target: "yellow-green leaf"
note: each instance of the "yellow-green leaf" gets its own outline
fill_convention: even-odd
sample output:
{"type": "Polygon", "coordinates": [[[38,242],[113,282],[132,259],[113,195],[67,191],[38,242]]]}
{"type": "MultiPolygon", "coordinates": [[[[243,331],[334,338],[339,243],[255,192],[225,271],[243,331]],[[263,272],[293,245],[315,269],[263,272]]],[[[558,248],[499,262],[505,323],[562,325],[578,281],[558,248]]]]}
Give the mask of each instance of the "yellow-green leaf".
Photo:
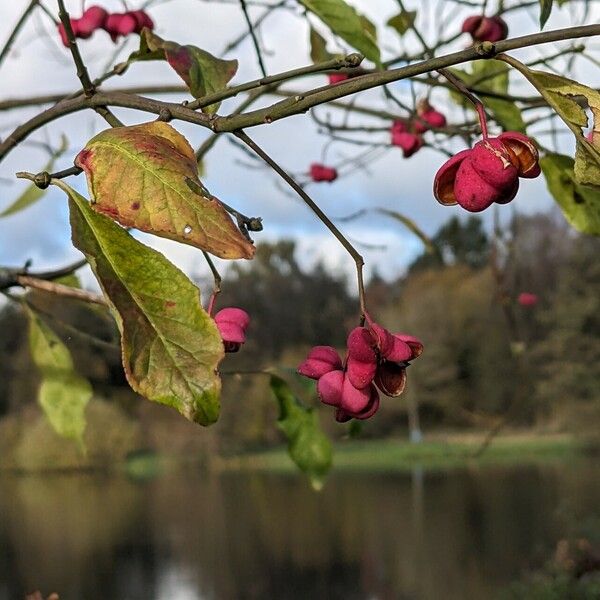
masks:
{"type": "Polygon", "coordinates": [[[197,247],[221,258],[232,259],[253,257],[255,249],[251,242],[241,233],[218,199],[206,192],[199,180],[195,155],[187,140],[167,123],[156,121],[136,126],[113,128],[104,131],[92,138],[76,158],[75,163],[85,171],[94,210],[115,219],[121,224],[197,247]]]}
{"type": "Polygon", "coordinates": [[[575,161],[571,157],[558,154],[549,154],[540,159],[540,164],[548,185],[548,189],[561,208],[565,217],[574,228],[581,232],[598,236],[600,232],[600,189],[579,184],[576,180],[574,170],[575,161]]]}
{"type": "Polygon", "coordinates": [[[417,11],[408,11],[404,10],[392,17],[387,21],[387,25],[391,27],[397,31],[401,36],[405,34],[409,29],[413,27],[417,15],[417,11]]]}
{"type": "Polygon", "coordinates": [[[271,388],[278,402],[279,408],[278,428],[284,433],[288,442],[288,453],[295,464],[308,475],[312,486],[316,489],[322,488],[325,477],[331,466],[333,453],[331,442],[320,427],[317,413],[310,409],[303,407],[291,391],[284,380],[276,376],[271,376],[270,383],[271,388]]]}
{"type": "Polygon", "coordinates": [[[588,105],[594,117],[594,129],[600,128],[600,93],[596,90],[572,80],[546,72],[532,70],[519,63],[509,62],[514,66],[537,88],[544,98],[571,130],[575,136],[577,146],[574,170],[576,180],[579,184],[600,186],[600,147],[583,137],[582,128],[587,126],[588,120],[585,110],[578,100],[588,105]]]}
{"type": "MultiPolygon", "coordinates": [[[[180,45],[175,42],[164,40],[145,27],[140,36],[140,49],[130,56],[128,63],[141,60],[166,60],[169,64],[183,80],[195,98],[199,98],[225,89],[237,71],[239,61],[219,59],[208,52],[192,45],[180,45]]],[[[203,112],[211,114],[218,110],[220,104],[216,103],[202,108],[203,112]]]]}
{"type": "Polygon", "coordinates": [[[158,252],[145,246],[108,218],[93,211],[87,200],[61,181],[53,182],[69,195],[70,216],[73,244],[84,253],[108,300],[121,334],[123,363],[128,381],[134,390],[150,400],[173,407],[188,419],[207,426],[218,419],[220,379],[217,373],[217,367],[224,354],[223,345],[215,323],[201,306],[199,289],[177,268],[158,252]]]}
{"type": "MultiPolygon", "coordinates": [[[[38,201],[45,195],[46,191],[31,183],[19,197],[8,207],[4,211],[0,212],[0,218],[14,214],[34,204],[38,201]]],[[[64,134],[61,138],[61,143],[59,147],[51,156],[47,163],[41,171],[52,172],[56,161],[63,155],[67,148],[68,142],[64,134]]]]}
{"type": "Polygon", "coordinates": [[[81,444],[86,424],[85,409],[92,395],[91,384],[74,370],[71,354],[59,338],[30,308],[26,309],[29,322],[29,342],[32,358],[42,377],[38,400],[50,424],[57,434],[63,437],[75,440],[81,444]]]}
{"type": "Polygon", "coordinates": [[[380,53],[374,33],[375,29],[374,25],[343,0],[298,0],[305,8],[315,14],[326,25],[330,28],[332,32],[340,37],[351,46],[363,54],[366,58],[379,65],[380,61],[380,53]]]}
{"type": "Polygon", "coordinates": [[[311,60],[315,63],[324,62],[333,58],[334,55],[327,51],[326,45],[326,41],[312,26],[310,29],[310,54],[311,60]]]}

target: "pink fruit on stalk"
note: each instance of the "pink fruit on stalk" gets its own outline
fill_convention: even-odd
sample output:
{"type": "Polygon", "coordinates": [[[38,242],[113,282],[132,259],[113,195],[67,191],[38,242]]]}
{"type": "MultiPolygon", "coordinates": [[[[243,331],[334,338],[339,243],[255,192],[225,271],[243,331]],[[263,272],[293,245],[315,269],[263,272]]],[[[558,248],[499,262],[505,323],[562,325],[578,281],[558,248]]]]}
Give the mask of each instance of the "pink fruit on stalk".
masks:
{"type": "Polygon", "coordinates": [[[354,386],[358,388],[363,388],[370,384],[373,379],[376,370],[377,356],[375,350],[373,337],[368,329],[364,327],[356,327],[350,333],[347,339],[348,356],[347,363],[347,374],[349,379],[354,386]]]}
{"type": "Polygon", "coordinates": [[[431,105],[427,99],[421,99],[417,106],[417,113],[418,119],[415,119],[413,125],[415,132],[421,134],[431,128],[433,129],[445,127],[446,123],[446,117],[440,112],[431,106],[431,105]]]}
{"type": "Polygon", "coordinates": [[[369,404],[374,389],[372,385],[368,385],[367,387],[357,388],[353,385],[346,373],[343,383],[340,407],[347,412],[353,414],[361,413],[369,404]]]}
{"type": "Polygon", "coordinates": [[[422,138],[418,135],[409,131],[405,122],[399,120],[395,120],[390,128],[391,140],[391,144],[400,147],[403,151],[403,155],[406,159],[411,156],[420,149],[423,143],[422,138]]]}
{"type": "MultiPolygon", "coordinates": [[[[80,18],[71,18],[70,21],[75,38],[86,39],[90,37],[96,29],[103,28],[109,13],[100,6],[92,6],[85,10],[80,18]]],[[[68,39],[63,24],[59,22],[58,27],[59,34],[62,42],[65,47],[69,46],[68,39]]]]}
{"type": "Polygon", "coordinates": [[[403,392],[406,381],[406,369],[408,362],[421,354],[424,345],[417,338],[403,333],[393,334],[375,322],[365,313],[365,326],[356,327],[349,334],[347,340],[347,357],[344,364],[335,349],[329,346],[317,346],[311,349],[306,359],[298,368],[299,373],[310,378],[317,379],[317,391],[321,402],[336,407],[335,419],[341,423],[351,419],[368,419],[376,413],[379,407],[380,399],[378,389],[390,397],[398,396],[403,392]]]}
{"type": "Polygon", "coordinates": [[[335,420],[342,423],[348,421],[354,418],[360,420],[365,420],[370,418],[378,411],[380,404],[380,399],[379,394],[374,386],[370,386],[370,394],[369,401],[362,411],[353,413],[348,411],[341,407],[338,407],[335,412],[335,420]]]}
{"type": "Polygon", "coordinates": [[[336,350],[330,346],[315,346],[310,351],[306,359],[298,368],[297,372],[302,375],[317,380],[330,371],[342,369],[342,362],[340,357],[336,350]]]}
{"type": "Polygon", "coordinates": [[[315,182],[332,182],[336,180],[338,176],[337,170],[333,167],[329,167],[325,165],[317,163],[313,163],[310,167],[310,175],[311,179],[315,182]]]}
{"type": "Polygon", "coordinates": [[[134,11],[130,11],[130,14],[136,19],[137,27],[134,33],[141,33],[143,28],[154,29],[154,22],[147,13],[143,10],[136,10],[134,11]]]}
{"type": "Polygon", "coordinates": [[[410,358],[407,360],[412,360],[419,357],[422,353],[423,349],[423,343],[419,339],[414,336],[402,333],[397,333],[393,335],[398,338],[407,344],[411,350],[412,353],[410,358]]]}
{"type": "Polygon", "coordinates": [[[215,314],[214,320],[223,341],[225,352],[237,352],[245,341],[245,331],[250,323],[250,318],[247,312],[242,309],[233,307],[229,307],[221,310],[215,314]]]}
{"type": "Polygon", "coordinates": [[[526,307],[532,307],[538,304],[540,298],[536,294],[528,292],[521,292],[518,297],[517,301],[521,306],[526,307]]]}
{"type": "Polygon", "coordinates": [[[105,9],[99,6],[91,6],[85,10],[78,22],[78,29],[79,37],[85,38],[90,36],[95,30],[103,27],[109,14],[105,9]]]}
{"type": "Polygon", "coordinates": [[[485,41],[496,42],[507,38],[508,32],[508,27],[505,21],[499,16],[487,17],[480,15],[474,15],[464,20],[462,27],[462,33],[469,33],[474,41],[481,42],[485,41]]]}
{"type": "Polygon", "coordinates": [[[345,376],[343,370],[340,369],[329,372],[320,377],[317,383],[317,393],[322,403],[338,407],[341,405],[342,392],[345,376]]]}
{"type": "Polygon", "coordinates": [[[453,205],[457,203],[470,212],[480,212],[495,202],[502,204],[509,202],[515,197],[519,186],[518,177],[529,178],[537,177],[540,173],[538,152],[532,141],[526,136],[517,132],[506,132],[495,138],[485,137],[471,149],[462,151],[447,161],[438,171],[434,180],[434,195],[439,202],[445,205],[453,205]]]}
{"type": "Polygon", "coordinates": [[[346,73],[332,73],[328,75],[329,84],[333,85],[349,79],[349,75],[346,73]]]}
{"type": "Polygon", "coordinates": [[[109,34],[114,43],[120,37],[125,37],[133,33],[139,34],[144,27],[151,29],[155,28],[152,20],[146,12],[142,10],[136,10],[123,13],[114,13],[109,15],[105,21],[104,28],[109,34]]]}

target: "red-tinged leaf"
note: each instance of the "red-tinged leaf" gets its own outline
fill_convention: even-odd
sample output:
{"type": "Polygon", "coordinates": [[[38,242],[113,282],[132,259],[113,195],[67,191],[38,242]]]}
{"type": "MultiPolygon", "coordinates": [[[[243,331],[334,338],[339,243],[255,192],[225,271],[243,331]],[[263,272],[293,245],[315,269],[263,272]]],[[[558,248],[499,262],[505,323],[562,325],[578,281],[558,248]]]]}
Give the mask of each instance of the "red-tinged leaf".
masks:
{"type": "MultiPolygon", "coordinates": [[[[219,59],[208,52],[192,45],[180,45],[175,42],[164,40],[148,29],[143,29],[140,41],[140,49],[129,57],[128,63],[139,60],[166,60],[186,84],[195,98],[199,98],[223,90],[236,73],[238,68],[238,61],[219,59]]],[[[219,104],[213,104],[201,109],[206,113],[213,113],[218,110],[219,104]]]]}
{"type": "Polygon", "coordinates": [[[113,128],[97,134],[76,157],[75,163],[85,171],[94,210],[110,217],[121,224],[194,246],[225,259],[253,258],[255,247],[239,230],[221,203],[207,192],[198,179],[195,155],[187,140],[167,123],[156,121],[136,126],[113,128]]]}
{"type": "Polygon", "coordinates": [[[220,379],[216,370],[224,355],[223,344],[215,323],[201,306],[199,289],[178,269],[161,254],[138,241],[111,220],[93,211],[89,202],[62,181],[54,179],[53,183],[65,191],[69,197],[70,217],[73,243],[86,257],[103,290],[121,333],[123,363],[128,382],[135,391],[153,401],[173,407],[188,419],[207,426],[217,420],[219,412],[220,379]]]}

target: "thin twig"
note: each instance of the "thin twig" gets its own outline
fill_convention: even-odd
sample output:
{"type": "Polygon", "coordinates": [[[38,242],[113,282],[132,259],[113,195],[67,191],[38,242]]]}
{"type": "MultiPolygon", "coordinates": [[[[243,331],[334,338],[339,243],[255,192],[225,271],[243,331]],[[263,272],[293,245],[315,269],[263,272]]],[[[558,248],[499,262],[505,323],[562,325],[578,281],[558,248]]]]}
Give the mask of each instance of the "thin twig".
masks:
{"type": "Polygon", "coordinates": [[[322,62],[264,77],[229,88],[200,98],[185,105],[187,108],[194,109],[202,108],[229,98],[234,97],[240,93],[254,89],[263,86],[267,86],[299,77],[324,71],[335,70],[346,68],[356,68],[361,64],[363,57],[355,52],[344,57],[337,58],[322,62]]]}
{"type": "Polygon", "coordinates": [[[28,275],[19,275],[16,282],[22,287],[33,288],[61,296],[101,305],[106,307],[107,303],[104,297],[88,291],[77,288],[74,288],[54,282],[36,278],[28,275]]]}
{"type": "Polygon", "coordinates": [[[19,19],[16,24],[0,52],[0,65],[1,65],[10,51],[20,31],[26,22],[29,16],[39,3],[39,0],[31,0],[19,19]]]}
{"type": "Polygon", "coordinates": [[[263,77],[267,77],[267,72],[264,63],[260,46],[258,39],[256,35],[255,29],[250,18],[245,0],[239,0],[241,8],[243,12],[255,50],[260,69],[262,73],[263,77]]]}
{"type": "Polygon", "coordinates": [[[246,144],[272,168],[302,199],[337,239],[354,260],[356,266],[360,307],[361,319],[365,317],[366,311],[365,296],[363,274],[364,259],[361,255],[305,191],[286,171],[243,131],[235,131],[233,134],[246,144]]]}
{"type": "Polygon", "coordinates": [[[84,96],[62,102],[34,117],[14,130],[0,145],[0,161],[4,158],[16,145],[34,131],[61,116],[81,110],[105,106],[116,106],[141,110],[158,115],[167,108],[174,118],[211,128],[215,132],[230,132],[271,122],[305,112],[315,106],[389,83],[470,61],[496,57],[498,52],[569,39],[600,35],[600,23],[543,32],[502,41],[495,44],[485,43],[457,52],[395,69],[365,75],[308,92],[302,96],[288,99],[262,109],[240,114],[211,118],[174,103],[169,103],[130,94],[111,92],[98,92],[88,98],[84,96]]]}
{"type": "Polygon", "coordinates": [[[212,315],[216,298],[221,291],[221,286],[222,278],[209,254],[203,250],[202,252],[205,259],[211,271],[213,278],[214,283],[213,286],[213,290],[208,304],[207,311],[209,315],[212,315]]]}

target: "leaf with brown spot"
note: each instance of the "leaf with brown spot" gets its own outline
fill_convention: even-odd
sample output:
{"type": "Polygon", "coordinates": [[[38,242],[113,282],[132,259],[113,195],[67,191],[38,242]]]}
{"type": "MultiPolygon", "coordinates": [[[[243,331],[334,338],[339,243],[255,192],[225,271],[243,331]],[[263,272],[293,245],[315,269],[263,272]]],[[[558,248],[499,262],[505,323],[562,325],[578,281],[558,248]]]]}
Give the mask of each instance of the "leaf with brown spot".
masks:
{"type": "Polygon", "coordinates": [[[94,210],[108,216],[123,225],[194,246],[224,259],[253,258],[255,250],[253,244],[241,233],[219,200],[206,192],[199,179],[195,155],[187,140],[167,123],[155,121],[141,125],[108,129],[93,137],[75,159],[75,164],[85,171],[94,210]]]}
{"type": "Polygon", "coordinates": [[[142,244],[111,220],[93,211],[88,201],[60,180],[53,180],[53,184],[64,190],[69,197],[70,217],[73,244],[83,252],[102,288],[121,333],[123,366],[129,383],[134,390],[148,399],[174,408],[187,418],[203,425],[208,425],[218,420],[220,379],[216,370],[224,355],[223,344],[214,320],[202,309],[199,289],[177,268],[158,252],[142,244]]]}
{"type": "MultiPolygon", "coordinates": [[[[175,42],[164,40],[145,27],[140,34],[140,48],[129,57],[128,63],[143,60],[166,60],[186,84],[195,98],[199,98],[225,89],[238,70],[238,61],[221,59],[193,45],[180,45],[175,42]]],[[[218,110],[219,102],[202,108],[203,112],[211,114],[218,110]]]]}

